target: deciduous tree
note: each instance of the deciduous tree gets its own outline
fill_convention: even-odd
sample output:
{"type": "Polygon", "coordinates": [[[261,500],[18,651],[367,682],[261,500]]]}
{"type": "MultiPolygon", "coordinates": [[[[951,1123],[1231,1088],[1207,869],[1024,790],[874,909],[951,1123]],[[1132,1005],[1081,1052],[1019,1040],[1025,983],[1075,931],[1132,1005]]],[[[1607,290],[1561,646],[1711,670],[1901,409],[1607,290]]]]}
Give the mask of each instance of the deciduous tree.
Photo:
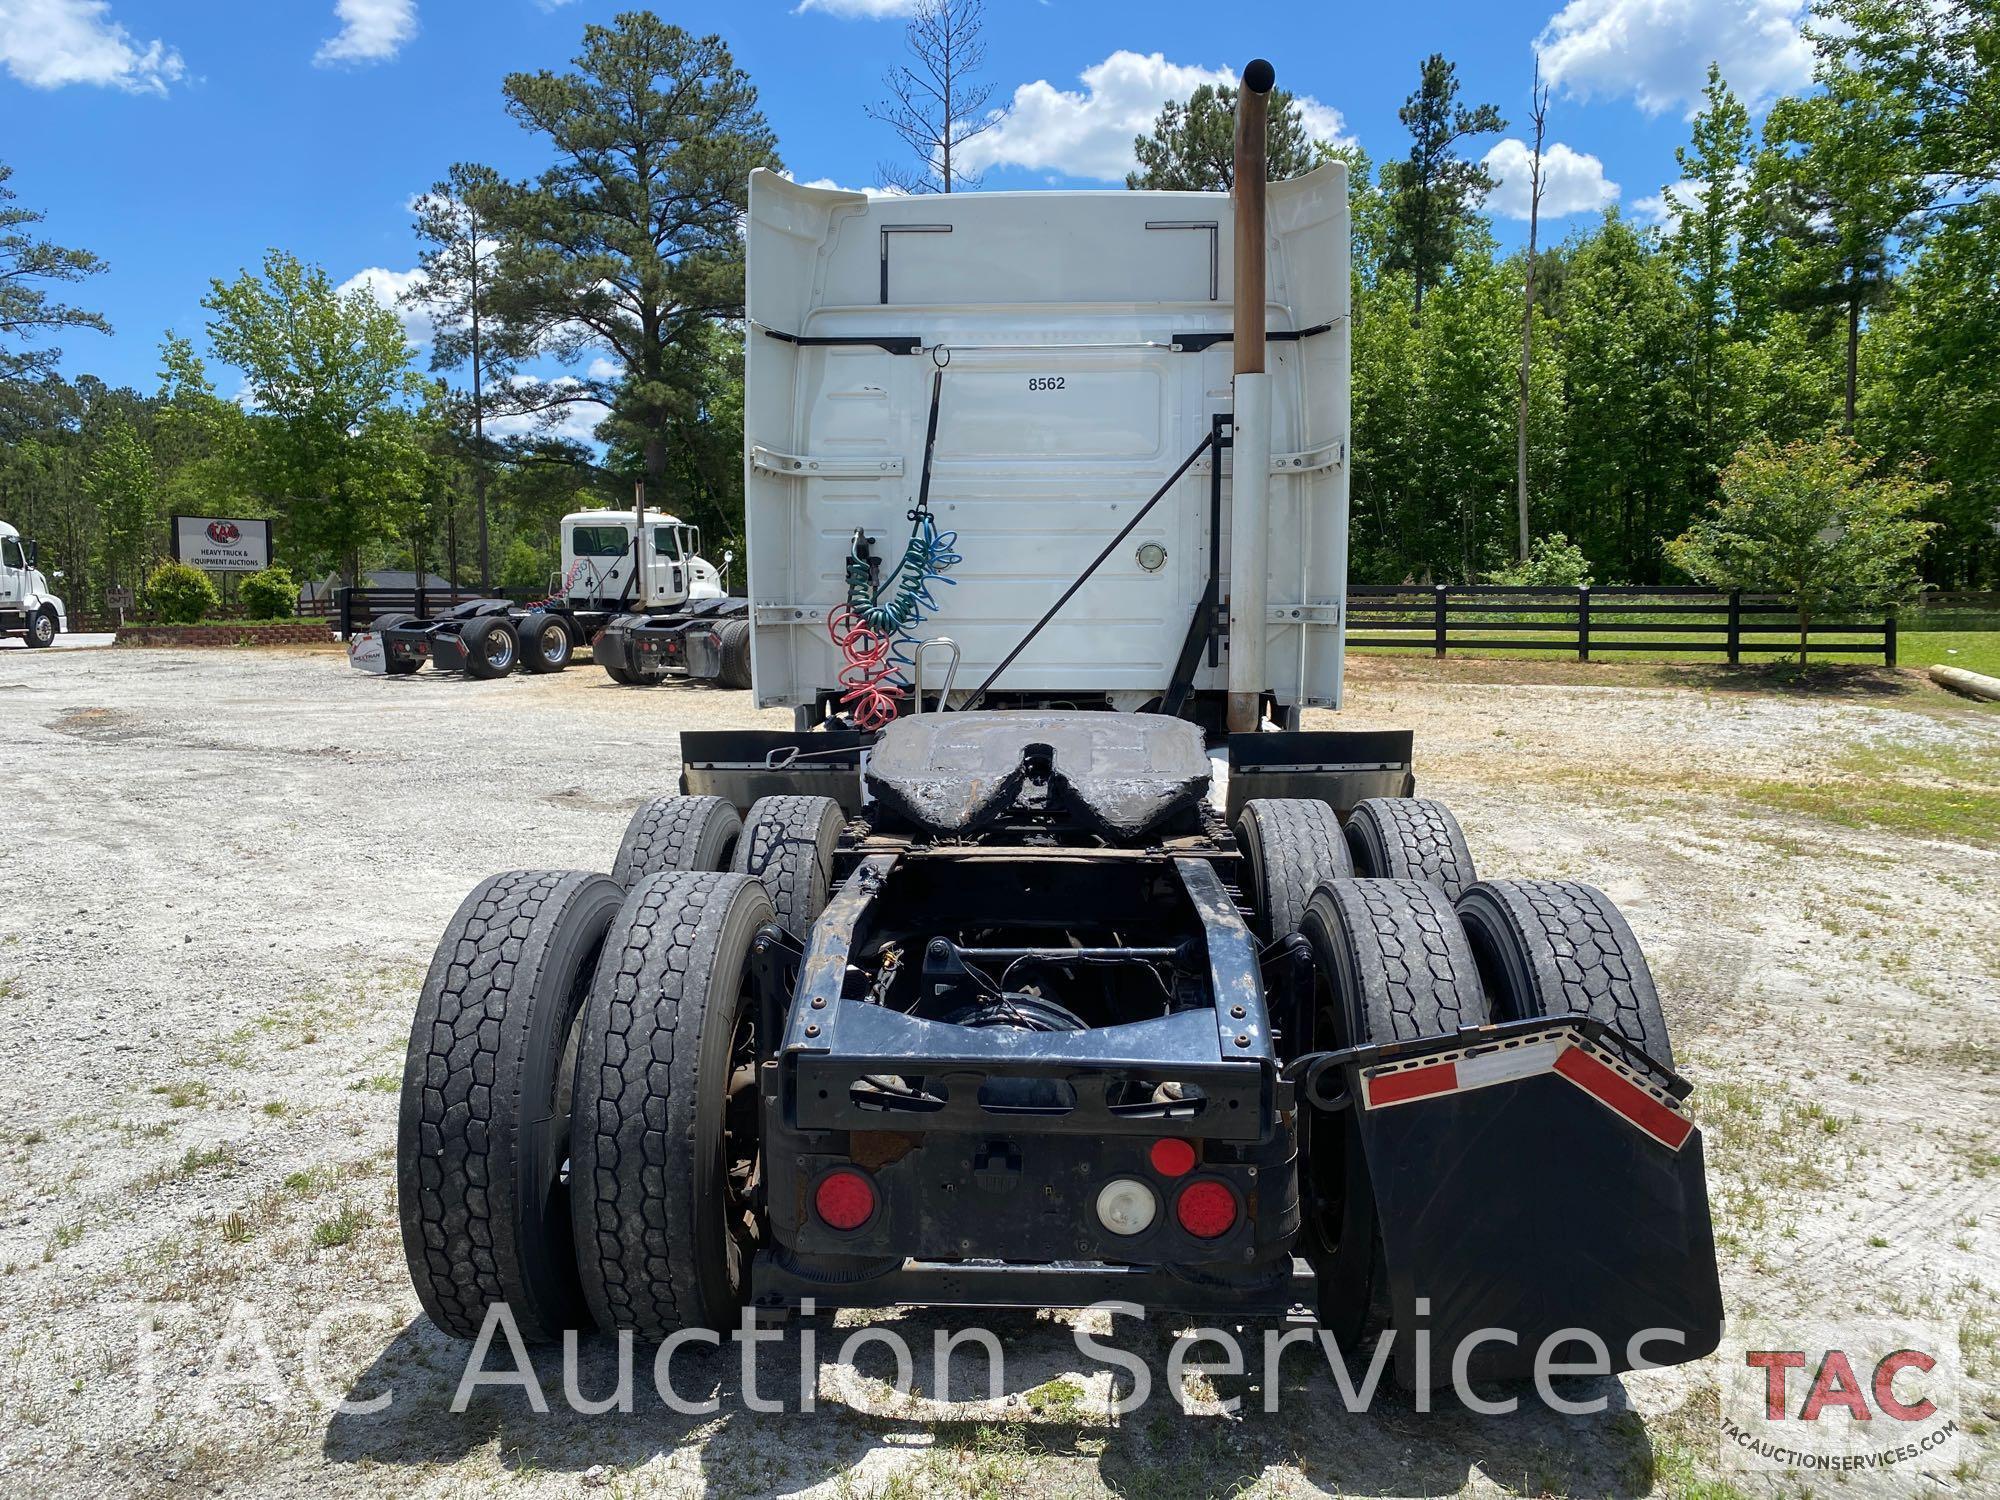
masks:
{"type": "Polygon", "coordinates": [[[1690,529],[1666,545],[1673,562],[1691,575],[1718,588],[1774,593],[1789,597],[1797,611],[1799,663],[1805,664],[1812,621],[1854,611],[1879,609],[1910,597],[1919,585],[1918,561],[1935,526],[1917,515],[1935,500],[1937,486],[1924,480],[1914,464],[1878,473],[1851,437],[1832,433],[1780,447],[1763,438],[1743,446],[1722,477],[1722,495],[1690,529]]]}
{"type": "Polygon", "coordinates": [[[340,565],[350,582],[358,575],[361,549],[388,530],[390,509],[424,482],[413,466],[420,450],[411,442],[411,414],[425,395],[398,317],[365,290],[339,294],[325,271],[275,249],[265,256],[262,274],[243,272],[234,282],[215,281],[202,305],[210,312],[209,335],[216,357],[242,371],[254,419],[252,437],[239,461],[246,481],[279,511],[289,558],[340,565]]]}

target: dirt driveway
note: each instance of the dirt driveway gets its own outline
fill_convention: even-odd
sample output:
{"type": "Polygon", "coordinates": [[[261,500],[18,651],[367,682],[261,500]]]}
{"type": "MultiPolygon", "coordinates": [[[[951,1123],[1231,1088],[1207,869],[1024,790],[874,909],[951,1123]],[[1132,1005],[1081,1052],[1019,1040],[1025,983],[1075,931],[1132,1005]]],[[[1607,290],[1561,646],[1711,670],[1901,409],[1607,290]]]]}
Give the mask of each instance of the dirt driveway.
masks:
{"type": "MultiPolygon", "coordinates": [[[[1289,1358],[1275,1392],[1256,1370],[1192,1381],[1194,1398],[1243,1398],[1239,1412],[1182,1415],[1164,1398],[1114,1420],[1112,1365],[1081,1355],[1069,1318],[992,1319],[1008,1354],[1002,1399],[978,1402],[979,1361],[958,1365],[952,1405],[932,1400],[932,1317],[885,1318],[919,1351],[915,1396],[897,1395],[883,1346],[833,1358],[862,1318],[821,1319],[818,1410],[747,1411],[737,1351],[682,1353],[671,1377],[688,1404],[720,1395],[714,1415],[664,1409],[641,1351],[636,1411],[584,1418],[562,1401],[560,1360],[545,1363],[546,1416],[518,1389],[485,1390],[450,1412],[466,1352],[421,1321],[403,1269],[394,1209],[395,1096],[411,1005],[438,931],[475,880],[507,866],[609,867],[628,809],[674,783],[678,730],[763,723],[743,695],[681,685],[635,694],[588,670],[493,684],[364,678],[333,653],[98,651],[0,658],[0,1406],[0,1491],[64,1496],[676,1493],[975,1494],[1690,1494],[1715,1471],[1712,1368],[1582,1383],[1602,1414],[1481,1419],[1421,1414],[1400,1397],[1345,1416],[1323,1365],[1289,1358]]],[[[1954,703],[1913,682],[1781,697],[1719,676],[1667,687],[1638,672],[1491,669],[1357,662],[1345,725],[1414,727],[1425,790],[1454,802],[1485,874],[1553,874],[1598,882],[1622,904],[1652,957],[1704,1126],[1731,1314],[1891,1313],[1928,1318],[1957,1333],[1983,1409],[1994,1408],[2000,1112],[2000,714],[1954,703]]],[[[758,1387],[795,1407],[797,1343],[759,1352],[758,1387]]],[[[576,1379],[588,1397],[613,1388],[616,1351],[587,1344],[576,1379]]],[[[1161,1324],[1113,1340],[1163,1370],[1175,1329],[1161,1324]]],[[[1991,1459],[1937,1476],[1944,1494],[2000,1485],[1991,1459]]]]}

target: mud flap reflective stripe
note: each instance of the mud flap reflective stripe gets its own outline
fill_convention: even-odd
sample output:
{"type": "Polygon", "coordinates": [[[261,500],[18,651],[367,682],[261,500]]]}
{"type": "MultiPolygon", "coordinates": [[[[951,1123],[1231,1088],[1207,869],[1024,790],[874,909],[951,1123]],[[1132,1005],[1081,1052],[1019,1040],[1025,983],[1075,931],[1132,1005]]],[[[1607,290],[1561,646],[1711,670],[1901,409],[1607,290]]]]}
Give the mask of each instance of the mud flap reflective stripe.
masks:
{"type": "Polygon", "coordinates": [[[1671,1150],[1681,1149],[1694,1129],[1692,1123],[1664,1092],[1640,1079],[1632,1070],[1582,1043],[1555,1038],[1418,1060],[1408,1065],[1365,1069],[1364,1105],[1372,1110],[1448,1093],[1466,1091],[1551,1073],[1560,1076],[1671,1150]]]}
{"type": "Polygon", "coordinates": [[[1713,1350],[1721,1338],[1722,1310],[1700,1134],[1661,1091],[1598,1044],[1565,1027],[1496,1049],[1490,1043],[1410,1055],[1399,1064],[1352,1063],[1347,1087],[1363,1107],[1348,1113],[1360,1142],[1387,1270],[1398,1377],[1407,1386],[1449,1384],[1460,1349],[1474,1381],[1527,1377],[1545,1343],[1556,1362],[1591,1358],[1576,1338],[1601,1340],[1608,1372],[1693,1360],[1713,1350]]]}

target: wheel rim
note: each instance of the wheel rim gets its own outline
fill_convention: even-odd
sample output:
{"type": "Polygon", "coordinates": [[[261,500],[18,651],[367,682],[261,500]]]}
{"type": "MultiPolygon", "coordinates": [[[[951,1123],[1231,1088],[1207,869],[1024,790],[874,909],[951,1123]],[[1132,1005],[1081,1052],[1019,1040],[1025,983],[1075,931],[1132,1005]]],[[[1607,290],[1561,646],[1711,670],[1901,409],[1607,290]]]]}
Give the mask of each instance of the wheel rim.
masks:
{"type": "Polygon", "coordinates": [[[544,628],[541,637],[541,647],[544,660],[551,664],[558,664],[566,658],[568,642],[567,634],[561,625],[552,624],[544,628]]]}
{"type": "Polygon", "coordinates": [[[505,631],[495,630],[489,634],[486,645],[485,657],[489,665],[497,669],[503,669],[512,663],[513,649],[511,640],[505,631]]]}
{"type": "Polygon", "coordinates": [[[37,640],[45,644],[52,642],[55,634],[54,623],[46,614],[38,616],[35,627],[35,633],[37,640]]]}

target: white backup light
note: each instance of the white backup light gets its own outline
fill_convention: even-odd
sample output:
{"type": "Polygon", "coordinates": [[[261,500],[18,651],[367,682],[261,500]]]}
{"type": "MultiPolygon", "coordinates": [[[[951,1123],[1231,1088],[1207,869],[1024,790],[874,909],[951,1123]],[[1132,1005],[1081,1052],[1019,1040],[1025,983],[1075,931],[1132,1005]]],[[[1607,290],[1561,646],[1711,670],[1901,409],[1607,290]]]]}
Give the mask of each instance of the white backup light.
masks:
{"type": "Polygon", "coordinates": [[[1096,1210],[1101,1223],[1112,1233],[1127,1236],[1141,1233],[1152,1225],[1158,1213],[1158,1200],[1151,1188],[1140,1180],[1125,1178],[1112,1180],[1101,1189],[1097,1199],[1096,1210]]]}

